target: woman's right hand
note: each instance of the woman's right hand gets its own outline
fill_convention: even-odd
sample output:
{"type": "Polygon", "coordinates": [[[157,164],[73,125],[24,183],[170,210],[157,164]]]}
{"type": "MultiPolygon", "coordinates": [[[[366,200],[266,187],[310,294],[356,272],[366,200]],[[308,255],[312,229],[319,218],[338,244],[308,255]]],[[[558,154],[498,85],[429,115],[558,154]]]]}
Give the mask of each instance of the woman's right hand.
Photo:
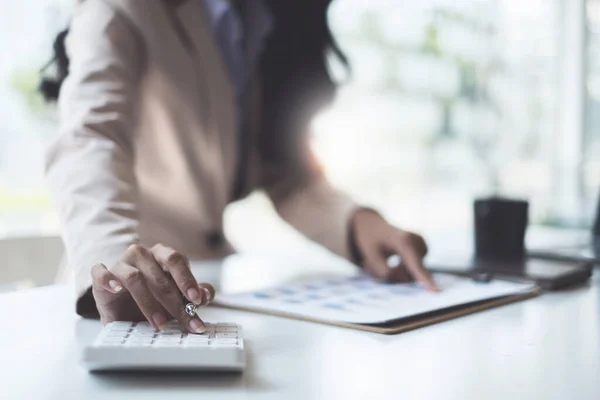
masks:
{"type": "Polygon", "coordinates": [[[92,291],[101,319],[104,324],[114,321],[139,321],[145,319],[156,329],[161,329],[173,318],[179,321],[183,329],[193,333],[205,333],[206,327],[198,316],[190,317],[186,312],[182,292],[188,301],[200,305],[206,305],[214,299],[215,291],[211,284],[197,282],[192,273],[187,258],[170,247],[159,244],[149,248],[136,244],[130,246],[120,261],[109,269],[103,264],[95,265],[92,270],[92,291]]]}

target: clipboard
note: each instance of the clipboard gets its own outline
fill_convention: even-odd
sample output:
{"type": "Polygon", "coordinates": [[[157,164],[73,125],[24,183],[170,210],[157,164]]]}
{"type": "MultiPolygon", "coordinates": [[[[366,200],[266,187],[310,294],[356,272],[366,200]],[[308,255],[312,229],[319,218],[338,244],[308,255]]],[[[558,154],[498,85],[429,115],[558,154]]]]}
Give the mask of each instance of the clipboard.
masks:
{"type": "Polygon", "coordinates": [[[437,309],[436,310],[376,323],[354,323],[303,315],[298,313],[264,309],[246,305],[233,305],[220,301],[218,297],[213,304],[219,307],[259,313],[269,315],[341,327],[382,334],[397,334],[420,328],[505,305],[535,297],[541,293],[541,289],[536,286],[532,286],[527,290],[514,294],[490,298],[489,299],[465,303],[437,309]]]}

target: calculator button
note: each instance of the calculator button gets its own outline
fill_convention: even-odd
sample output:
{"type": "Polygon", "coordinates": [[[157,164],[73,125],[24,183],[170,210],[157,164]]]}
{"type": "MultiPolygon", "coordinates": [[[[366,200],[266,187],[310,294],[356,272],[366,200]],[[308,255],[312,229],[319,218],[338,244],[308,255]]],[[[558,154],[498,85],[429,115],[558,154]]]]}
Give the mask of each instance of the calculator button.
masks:
{"type": "Polygon", "coordinates": [[[156,340],[155,339],[154,344],[165,344],[165,343],[169,344],[173,344],[179,346],[180,343],[181,345],[181,340],[156,340]]]}
{"type": "Polygon", "coordinates": [[[155,342],[154,345],[154,347],[177,347],[179,346],[179,342],[155,342]]]}
{"type": "Polygon", "coordinates": [[[209,339],[209,337],[207,336],[191,336],[191,335],[187,337],[182,340],[189,341],[208,341],[209,339]]]}
{"type": "Polygon", "coordinates": [[[147,336],[153,336],[156,334],[161,333],[159,332],[142,330],[134,330],[130,332],[130,335],[147,336]]]}
{"type": "Polygon", "coordinates": [[[225,332],[217,332],[216,334],[216,338],[218,339],[223,338],[237,338],[237,333],[225,332]]]}
{"type": "Polygon", "coordinates": [[[137,331],[152,331],[152,332],[156,331],[149,322],[138,322],[136,326],[132,327],[137,331]]]}
{"type": "Polygon", "coordinates": [[[156,332],[156,330],[150,326],[137,326],[134,328],[134,332],[152,332],[152,333],[156,332]]]}
{"type": "Polygon", "coordinates": [[[158,333],[160,332],[153,330],[149,330],[144,329],[140,330],[134,330],[130,332],[133,334],[144,334],[153,335],[158,333]]]}
{"type": "Polygon", "coordinates": [[[214,339],[210,342],[213,344],[237,344],[237,339],[233,338],[220,338],[218,339],[214,339]]]}
{"type": "Polygon", "coordinates": [[[112,337],[123,338],[128,335],[128,331],[110,331],[108,332],[107,332],[105,337],[112,337]]]}
{"type": "Polygon", "coordinates": [[[125,340],[132,341],[151,341],[153,340],[153,336],[149,335],[150,336],[141,336],[131,335],[125,340]]]}
{"type": "Polygon", "coordinates": [[[111,332],[129,332],[131,329],[131,327],[123,326],[108,326],[108,331],[111,332]]]}
{"type": "Polygon", "coordinates": [[[185,340],[207,340],[209,339],[209,335],[204,334],[200,335],[193,335],[191,334],[184,337],[185,340]]]}
{"type": "Polygon", "coordinates": [[[171,338],[176,337],[180,338],[182,336],[182,332],[180,331],[176,331],[178,332],[159,332],[158,335],[160,337],[167,337],[171,338]]]}
{"type": "Polygon", "coordinates": [[[216,332],[237,332],[237,327],[229,327],[219,326],[216,328],[216,332]]]}
{"type": "Polygon", "coordinates": [[[208,339],[203,341],[189,341],[183,342],[183,344],[192,345],[196,345],[196,344],[200,345],[200,344],[204,345],[208,345],[209,343],[208,339]]]}
{"type": "Polygon", "coordinates": [[[174,334],[178,333],[181,334],[182,332],[180,328],[174,327],[176,328],[167,328],[160,331],[161,334],[174,334]]]}
{"type": "Polygon", "coordinates": [[[123,328],[123,327],[130,328],[133,324],[132,322],[124,321],[115,321],[108,324],[108,325],[111,329],[114,328],[118,327],[123,328]]]}
{"type": "Polygon", "coordinates": [[[129,337],[138,338],[148,338],[146,337],[152,338],[154,337],[154,333],[152,332],[131,332],[129,335],[129,337]]]}
{"type": "Polygon", "coordinates": [[[152,326],[149,322],[145,321],[140,321],[142,322],[137,322],[135,325],[136,328],[145,327],[152,327],[152,326]]]}
{"type": "Polygon", "coordinates": [[[212,345],[215,347],[235,347],[237,346],[237,342],[235,343],[224,343],[218,342],[220,343],[213,343],[212,345]]]}
{"type": "Polygon", "coordinates": [[[201,334],[189,334],[188,336],[189,338],[196,337],[202,337],[209,338],[210,336],[210,332],[205,332],[201,334]]]}
{"type": "Polygon", "coordinates": [[[206,337],[189,337],[185,339],[185,342],[208,342],[209,339],[206,337]]]}
{"type": "Polygon", "coordinates": [[[209,346],[209,342],[207,341],[199,341],[197,342],[189,342],[185,343],[185,346],[190,347],[207,347],[209,346]]]}
{"type": "Polygon", "coordinates": [[[132,338],[134,339],[129,339],[125,342],[130,343],[150,343],[154,340],[151,338],[138,338],[140,339],[132,338]]]}
{"type": "Polygon", "coordinates": [[[152,345],[152,341],[134,341],[132,342],[127,342],[125,345],[128,347],[148,347],[152,345]]]}
{"type": "Polygon", "coordinates": [[[168,342],[180,342],[182,338],[178,337],[161,337],[159,336],[154,339],[155,341],[168,342]]]}
{"type": "Polygon", "coordinates": [[[156,339],[155,338],[154,343],[175,343],[177,344],[181,343],[181,340],[170,340],[160,339],[156,339]]]}
{"type": "Polygon", "coordinates": [[[182,331],[182,327],[177,323],[175,324],[167,324],[162,327],[162,331],[164,332],[169,331],[182,331]]]}

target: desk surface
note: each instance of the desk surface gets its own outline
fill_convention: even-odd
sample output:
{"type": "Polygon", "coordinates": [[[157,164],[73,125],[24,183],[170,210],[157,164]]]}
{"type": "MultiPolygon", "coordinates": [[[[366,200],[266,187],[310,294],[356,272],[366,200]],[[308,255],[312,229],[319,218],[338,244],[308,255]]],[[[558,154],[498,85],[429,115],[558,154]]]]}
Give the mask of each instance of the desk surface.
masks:
{"type": "Polygon", "coordinates": [[[538,399],[600,399],[600,281],[596,275],[592,285],[572,291],[551,294],[395,336],[387,336],[237,311],[209,308],[202,314],[207,321],[230,320],[243,324],[248,347],[248,369],[243,375],[203,374],[90,374],[78,364],[79,346],[91,340],[102,326],[98,321],[81,319],[74,314],[74,296],[69,286],[56,286],[0,295],[0,315],[3,321],[0,339],[2,398],[13,399],[163,399],[167,398],[264,399],[538,399]]]}

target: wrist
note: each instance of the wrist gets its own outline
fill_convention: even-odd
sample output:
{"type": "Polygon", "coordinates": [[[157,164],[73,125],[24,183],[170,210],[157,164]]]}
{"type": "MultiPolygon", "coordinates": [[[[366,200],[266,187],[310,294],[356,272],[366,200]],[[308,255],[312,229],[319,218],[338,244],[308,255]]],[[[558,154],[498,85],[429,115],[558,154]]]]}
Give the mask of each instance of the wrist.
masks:
{"type": "Polygon", "coordinates": [[[384,218],[376,211],[370,208],[361,208],[356,210],[352,216],[351,220],[351,224],[355,227],[363,224],[363,221],[372,221],[376,219],[385,222],[384,218]]]}
{"type": "Polygon", "coordinates": [[[359,226],[364,226],[370,219],[377,218],[385,221],[378,212],[370,208],[362,207],[354,212],[349,220],[348,231],[348,243],[350,256],[350,260],[355,264],[360,265],[364,259],[364,255],[360,248],[359,241],[357,236],[359,226]]]}

